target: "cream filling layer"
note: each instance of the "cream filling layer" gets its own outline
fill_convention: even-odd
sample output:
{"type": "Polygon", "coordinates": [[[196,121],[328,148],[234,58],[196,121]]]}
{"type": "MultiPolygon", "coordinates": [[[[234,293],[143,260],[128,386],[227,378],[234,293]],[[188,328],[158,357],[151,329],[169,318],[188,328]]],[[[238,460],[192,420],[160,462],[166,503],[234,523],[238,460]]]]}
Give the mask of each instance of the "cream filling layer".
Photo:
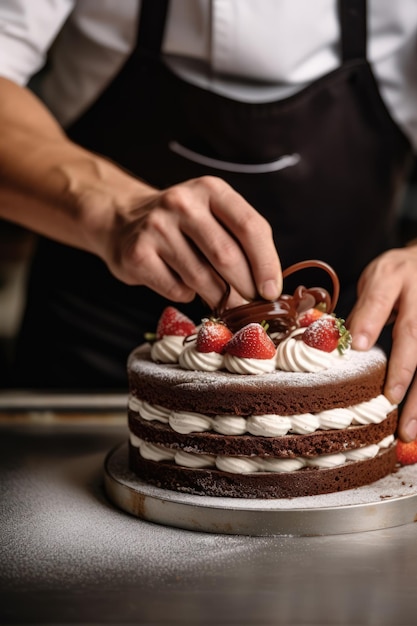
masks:
{"type": "Polygon", "coordinates": [[[296,471],[306,467],[311,467],[321,469],[331,468],[343,465],[350,461],[359,461],[374,458],[380,450],[390,447],[394,441],[394,435],[389,435],[377,444],[370,445],[341,453],[323,455],[315,457],[299,457],[292,459],[284,459],[272,457],[236,457],[208,455],[191,453],[181,450],[177,451],[162,445],[146,442],[130,432],[130,441],[132,446],[137,449],[142,458],[156,462],[169,461],[186,468],[197,469],[213,468],[226,472],[237,474],[245,474],[267,472],[275,472],[279,473],[296,471]]]}
{"type": "Polygon", "coordinates": [[[348,408],[337,408],[314,414],[309,413],[300,415],[288,416],[270,415],[254,415],[246,418],[237,416],[225,415],[219,415],[212,417],[197,413],[185,411],[172,411],[164,407],[154,405],[130,395],[128,405],[131,410],[138,413],[142,419],[149,421],[158,421],[168,425],[176,432],[183,434],[212,431],[225,435],[242,435],[248,433],[255,436],[272,437],[283,436],[288,433],[297,434],[309,434],[317,430],[344,429],[351,425],[362,425],[382,422],[393,409],[397,408],[382,394],[371,400],[348,408]]]}

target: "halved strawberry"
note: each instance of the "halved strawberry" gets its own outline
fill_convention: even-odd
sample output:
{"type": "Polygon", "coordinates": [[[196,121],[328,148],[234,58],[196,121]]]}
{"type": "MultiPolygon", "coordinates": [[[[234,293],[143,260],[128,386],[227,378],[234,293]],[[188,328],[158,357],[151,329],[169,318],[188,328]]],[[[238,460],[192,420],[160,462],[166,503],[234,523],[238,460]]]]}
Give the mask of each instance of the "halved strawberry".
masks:
{"type": "Polygon", "coordinates": [[[196,333],[197,329],[193,321],[173,306],[167,306],[163,311],[157,325],[156,336],[158,340],[167,335],[182,336],[187,336],[196,333]]]}
{"type": "Polygon", "coordinates": [[[298,323],[299,327],[306,327],[318,319],[322,317],[325,313],[325,311],[317,307],[313,307],[301,313],[298,318],[298,323]]]}
{"type": "Polygon", "coordinates": [[[225,348],[225,352],[232,355],[244,358],[267,359],[273,358],[276,352],[275,346],[272,340],[268,335],[265,329],[261,324],[253,322],[246,325],[236,332],[228,343],[225,348]]]}
{"type": "Polygon", "coordinates": [[[222,321],[214,319],[202,319],[202,325],[198,332],[196,342],[196,348],[198,352],[204,353],[215,352],[220,354],[223,353],[225,346],[233,336],[233,334],[230,330],[222,321]]]}
{"type": "Polygon", "coordinates": [[[412,441],[406,443],[398,439],[396,447],[397,461],[402,465],[409,465],[417,463],[417,440],[412,441]]]}
{"type": "Polygon", "coordinates": [[[337,348],[342,354],[350,346],[351,340],[351,335],[344,325],[344,320],[330,316],[326,316],[320,318],[309,325],[302,335],[302,340],[308,345],[312,347],[329,353],[337,348]]]}

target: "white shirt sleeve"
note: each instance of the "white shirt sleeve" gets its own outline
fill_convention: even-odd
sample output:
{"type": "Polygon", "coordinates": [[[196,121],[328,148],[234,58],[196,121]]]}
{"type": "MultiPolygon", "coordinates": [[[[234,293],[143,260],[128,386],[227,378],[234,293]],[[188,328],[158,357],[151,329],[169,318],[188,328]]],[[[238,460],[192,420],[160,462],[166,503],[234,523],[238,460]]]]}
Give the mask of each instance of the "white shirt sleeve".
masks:
{"type": "Polygon", "coordinates": [[[26,84],[32,76],[45,64],[47,52],[57,34],[75,5],[75,0],[1,0],[0,23],[0,75],[22,85],[26,84]]]}

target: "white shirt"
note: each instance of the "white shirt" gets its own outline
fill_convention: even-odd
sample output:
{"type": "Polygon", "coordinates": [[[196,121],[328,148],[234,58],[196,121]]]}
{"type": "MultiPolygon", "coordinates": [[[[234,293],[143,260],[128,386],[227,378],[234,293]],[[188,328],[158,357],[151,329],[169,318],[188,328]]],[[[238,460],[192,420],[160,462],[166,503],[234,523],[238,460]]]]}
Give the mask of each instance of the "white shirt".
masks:
{"type": "MultiPolygon", "coordinates": [[[[163,47],[165,59],[182,77],[205,88],[242,101],[264,102],[286,97],[340,65],[340,29],[337,13],[337,0],[171,0],[163,47]]],[[[41,77],[39,94],[63,126],[67,125],[91,104],[117,73],[132,50],[136,37],[140,0],[0,0],[0,74],[23,85],[44,65],[48,54],[50,63],[41,77]]],[[[368,55],[383,98],[393,117],[417,147],[417,0],[369,0],[368,55]]]]}

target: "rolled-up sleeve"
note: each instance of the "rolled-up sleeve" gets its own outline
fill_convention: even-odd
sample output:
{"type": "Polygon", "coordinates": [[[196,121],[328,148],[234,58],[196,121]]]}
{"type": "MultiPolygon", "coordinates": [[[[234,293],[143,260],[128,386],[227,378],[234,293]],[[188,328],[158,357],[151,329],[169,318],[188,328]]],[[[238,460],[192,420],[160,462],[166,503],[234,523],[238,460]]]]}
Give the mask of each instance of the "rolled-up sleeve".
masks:
{"type": "Polygon", "coordinates": [[[0,5],[0,76],[7,78],[21,85],[25,85],[36,72],[43,67],[50,47],[68,16],[74,8],[76,0],[1,0],[0,5]]]}

